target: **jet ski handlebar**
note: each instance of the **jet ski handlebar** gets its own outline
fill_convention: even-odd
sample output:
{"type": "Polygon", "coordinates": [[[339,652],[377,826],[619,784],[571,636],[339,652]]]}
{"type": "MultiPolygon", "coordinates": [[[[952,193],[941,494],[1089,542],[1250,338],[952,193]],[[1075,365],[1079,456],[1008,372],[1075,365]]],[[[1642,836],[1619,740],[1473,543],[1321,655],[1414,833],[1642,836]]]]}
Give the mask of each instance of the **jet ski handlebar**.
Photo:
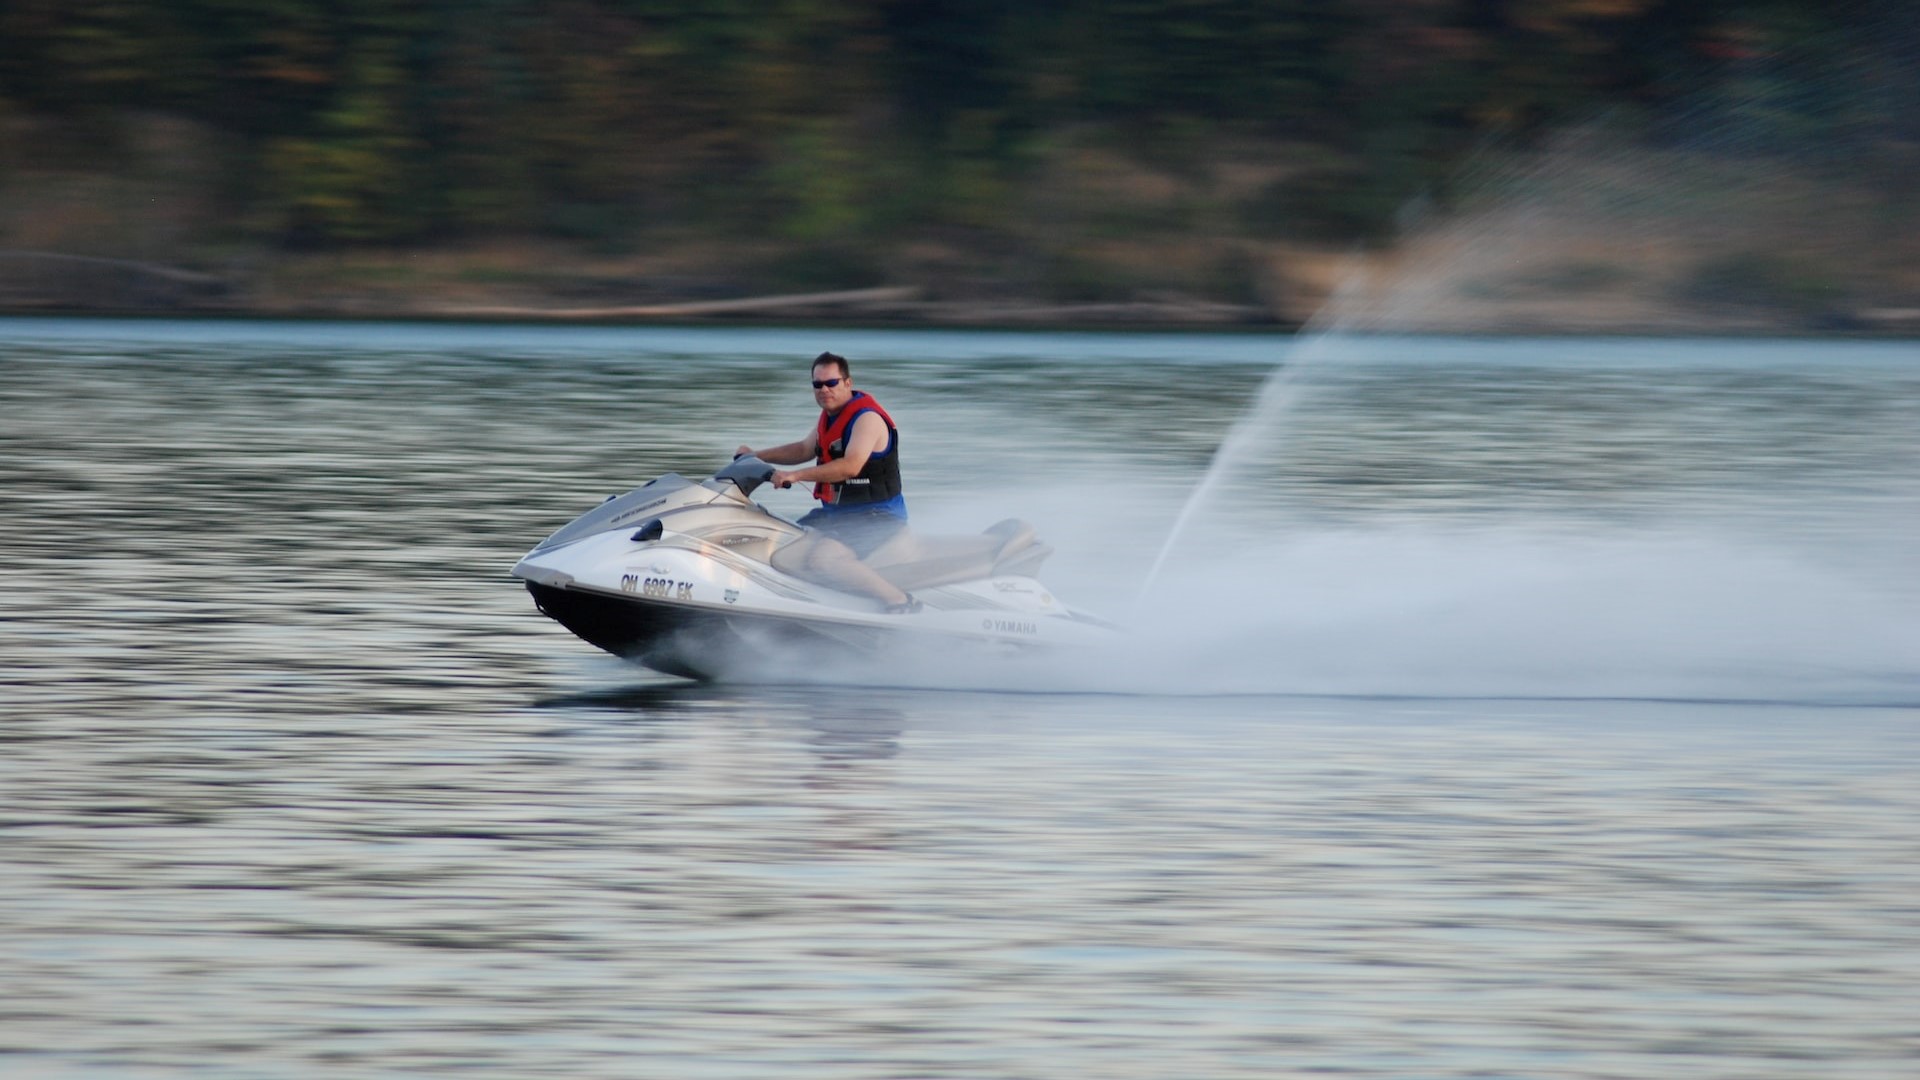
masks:
{"type": "Polygon", "coordinates": [[[754,490],[771,479],[774,469],[772,465],[753,455],[742,455],[734,458],[732,462],[714,474],[713,479],[719,481],[730,481],[737,485],[743,496],[750,496],[754,490]]]}

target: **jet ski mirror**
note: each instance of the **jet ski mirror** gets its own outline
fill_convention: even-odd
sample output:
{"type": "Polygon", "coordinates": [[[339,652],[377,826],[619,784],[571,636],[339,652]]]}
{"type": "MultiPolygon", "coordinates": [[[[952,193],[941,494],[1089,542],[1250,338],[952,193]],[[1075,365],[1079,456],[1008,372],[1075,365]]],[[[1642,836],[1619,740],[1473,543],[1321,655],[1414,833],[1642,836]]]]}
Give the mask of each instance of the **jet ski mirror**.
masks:
{"type": "Polygon", "coordinates": [[[736,458],[727,466],[714,474],[715,481],[730,481],[737,485],[744,496],[750,496],[756,488],[769,481],[774,470],[770,464],[750,454],[736,458]]]}

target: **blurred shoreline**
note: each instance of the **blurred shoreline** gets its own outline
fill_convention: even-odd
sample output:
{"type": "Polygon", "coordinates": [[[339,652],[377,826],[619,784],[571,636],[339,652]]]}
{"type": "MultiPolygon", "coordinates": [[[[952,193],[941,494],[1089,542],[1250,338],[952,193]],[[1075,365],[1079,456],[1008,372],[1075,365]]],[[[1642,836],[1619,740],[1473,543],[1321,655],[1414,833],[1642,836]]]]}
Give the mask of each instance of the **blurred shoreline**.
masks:
{"type": "Polygon", "coordinates": [[[1900,6],[1738,2],[1697,12],[1686,5],[1411,6],[1135,5],[1120,13],[1072,5],[810,5],[746,9],[512,3],[482,19],[400,8],[376,16],[301,1],[245,19],[221,5],[43,5],[1,14],[0,227],[0,313],[745,325],[825,323],[924,327],[1295,330],[1310,326],[1385,333],[1920,335],[1920,39],[1900,6]]]}
{"type": "MultiPolygon", "coordinates": [[[[1660,288],[1555,289],[1536,285],[1500,290],[1462,280],[1434,280],[1445,271],[1420,268],[1419,242],[1386,252],[1322,254],[1309,274],[1267,271],[1264,295],[1244,304],[1172,292],[1121,300],[1064,301],[989,294],[914,283],[757,293],[718,277],[652,276],[586,258],[571,264],[565,258],[408,252],[284,259],[218,274],[147,261],[0,250],[0,315],[461,322],[572,325],[826,325],[981,329],[1299,332],[1315,321],[1359,331],[1504,335],[1830,335],[1902,338],[1920,336],[1920,307],[1845,305],[1806,307],[1704,302],[1660,288]]],[[[1270,256],[1276,268],[1310,265],[1294,251],[1270,256]]]]}

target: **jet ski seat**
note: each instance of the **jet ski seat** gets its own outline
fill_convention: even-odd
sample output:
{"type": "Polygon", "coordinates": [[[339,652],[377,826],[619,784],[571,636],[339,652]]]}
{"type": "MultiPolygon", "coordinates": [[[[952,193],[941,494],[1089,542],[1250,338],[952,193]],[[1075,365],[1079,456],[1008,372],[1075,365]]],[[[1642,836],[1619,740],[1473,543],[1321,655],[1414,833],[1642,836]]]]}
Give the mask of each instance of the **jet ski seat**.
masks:
{"type": "Polygon", "coordinates": [[[1005,519],[975,536],[922,536],[903,528],[864,560],[882,577],[902,590],[924,589],[954,582],[1006,575],[1031,576],[1053,549],[1038,541],[1031,524],[1017,519],[1005,519]]]}

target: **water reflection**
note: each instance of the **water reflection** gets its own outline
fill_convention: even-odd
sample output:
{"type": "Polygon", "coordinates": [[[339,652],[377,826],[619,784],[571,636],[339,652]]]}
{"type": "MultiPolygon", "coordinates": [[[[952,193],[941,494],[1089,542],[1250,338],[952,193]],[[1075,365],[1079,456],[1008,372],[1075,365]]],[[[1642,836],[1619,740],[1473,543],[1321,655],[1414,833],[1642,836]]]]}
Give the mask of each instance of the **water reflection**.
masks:
{"type": "Polygon", "coordinates": [[[759,721],[789,725],[804,733],[804,743],[824,760],[886,759],[898,754],[900,739],[908,724],[903,710],[872,702],[872,691],[852,691],[842,694],[823,690],[783,695],[763,689],[717,688],[678,681],[609,687],[542,697],[533,702],[535,708],[571,713],[583,711],[638,724],[682,723],[747,712],[759,721]]]}
{"type": "Polygon", "coordinates": [[[812,734],[808,746],[828,761],[853,761],[891,758],[900,751],[899,740],[905,729],[905,715],[898,710],[854,705],[839,707],[816,705],[808,710],[804,724],[812,734]]]}

